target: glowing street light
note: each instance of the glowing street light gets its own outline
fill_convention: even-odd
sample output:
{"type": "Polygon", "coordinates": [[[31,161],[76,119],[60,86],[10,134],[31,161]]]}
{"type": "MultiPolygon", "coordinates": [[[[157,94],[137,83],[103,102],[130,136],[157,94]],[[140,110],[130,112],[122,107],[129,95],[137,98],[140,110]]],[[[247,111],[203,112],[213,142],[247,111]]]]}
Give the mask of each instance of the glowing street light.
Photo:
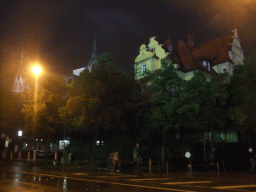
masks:
{"type": "Polygon", "coordinates": [[[38,66],[34,66],[32,70],[35,75],[37,75],[41,73],[41,68],[38,66]]]}
{"type": "MultiPolygon", "coordinates": [[[[35,137],[34,132],[37,126],[37,103],[38,87],[38,76],[41,72],[42,71],[40,67],[38,66],[34,66],[32,69],[33,73],[36,75],[35,80],[35,91],[34,106],[34,110],[33,125],[34,123],[33,130],[33,137],[34,135],[35,137]]],[[[38,141],[37,143],[37,151],[38,149],[38,141]]]]}

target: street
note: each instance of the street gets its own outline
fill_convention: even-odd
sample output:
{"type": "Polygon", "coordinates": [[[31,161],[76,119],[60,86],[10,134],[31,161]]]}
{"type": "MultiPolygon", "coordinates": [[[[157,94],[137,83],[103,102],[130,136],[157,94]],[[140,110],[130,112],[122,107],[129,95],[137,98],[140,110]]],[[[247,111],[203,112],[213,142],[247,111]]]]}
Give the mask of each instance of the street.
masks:
{"type": "Polygon", "coordinates": [[[57,169],[46,169],[39,166],[28,165],[27,162],[17,161],[13,161],[6,163],[1,162],[0,189],[1,192],[9,192],[18,191],[22,192],[53,191],[69,191],[73,192],[82,191],[107,191],[112,192],[147,191],[151,192],[156,191],[178,191],[182,192],[219,191],[223,192],[230,191],[255,191],[256,187],[256,180],[254,174],[242,173],[238,173],[222,175],[218,178],[214,173],[201,173],[195,172],[192,176],[186,172],[180,172],[170,173],[169,175],[143,174],[139,176],[135,174],[113,173],[102,171],[96,171],[80,169],[67,170],[57,169]]]}

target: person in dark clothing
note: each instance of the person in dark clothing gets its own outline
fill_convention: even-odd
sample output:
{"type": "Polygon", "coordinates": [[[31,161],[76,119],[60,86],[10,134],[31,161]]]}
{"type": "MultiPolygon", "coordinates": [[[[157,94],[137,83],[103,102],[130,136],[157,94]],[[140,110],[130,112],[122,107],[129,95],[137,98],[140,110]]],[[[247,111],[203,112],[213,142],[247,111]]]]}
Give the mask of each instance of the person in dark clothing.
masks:
{"type": "Polygon", "coordinates": [[[256,155],[253,149],[253,148],[250,147],[248,151],[249,151],[249,159],[251,166],[250,170],[248,171],[252,173],[253,171],[254,173],[255,165],[255,159],[256,155]]]}

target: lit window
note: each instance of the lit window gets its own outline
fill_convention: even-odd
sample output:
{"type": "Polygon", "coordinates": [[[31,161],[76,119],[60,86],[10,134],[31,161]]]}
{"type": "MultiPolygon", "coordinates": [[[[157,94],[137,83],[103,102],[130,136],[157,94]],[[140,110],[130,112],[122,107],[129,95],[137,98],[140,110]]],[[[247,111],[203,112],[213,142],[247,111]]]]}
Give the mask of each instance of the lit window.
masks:
{"type": "Polygon", "coordinates": [[[143,74],[143,76],[146,72],[146,64],[143,64],[141,68],[141,74],[143,74]]]}

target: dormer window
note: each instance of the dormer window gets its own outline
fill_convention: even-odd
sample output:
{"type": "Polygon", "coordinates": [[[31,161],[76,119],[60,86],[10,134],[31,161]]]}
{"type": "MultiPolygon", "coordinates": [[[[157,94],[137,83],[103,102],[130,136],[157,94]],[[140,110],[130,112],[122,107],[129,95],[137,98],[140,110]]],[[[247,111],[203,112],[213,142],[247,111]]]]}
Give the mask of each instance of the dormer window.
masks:
{"type": "Polygon", "coordinates": [[[210,70],[210,62],[208,61],[202,61],[202,64],[205,68],[206,66],[209,72],[210,70]]]}
{"type": "Polygon", "coordinates": [[[141,68],[141,74],[143,74],[143,76],[146,72],[146,64],[143,64],[141,68]]]}

